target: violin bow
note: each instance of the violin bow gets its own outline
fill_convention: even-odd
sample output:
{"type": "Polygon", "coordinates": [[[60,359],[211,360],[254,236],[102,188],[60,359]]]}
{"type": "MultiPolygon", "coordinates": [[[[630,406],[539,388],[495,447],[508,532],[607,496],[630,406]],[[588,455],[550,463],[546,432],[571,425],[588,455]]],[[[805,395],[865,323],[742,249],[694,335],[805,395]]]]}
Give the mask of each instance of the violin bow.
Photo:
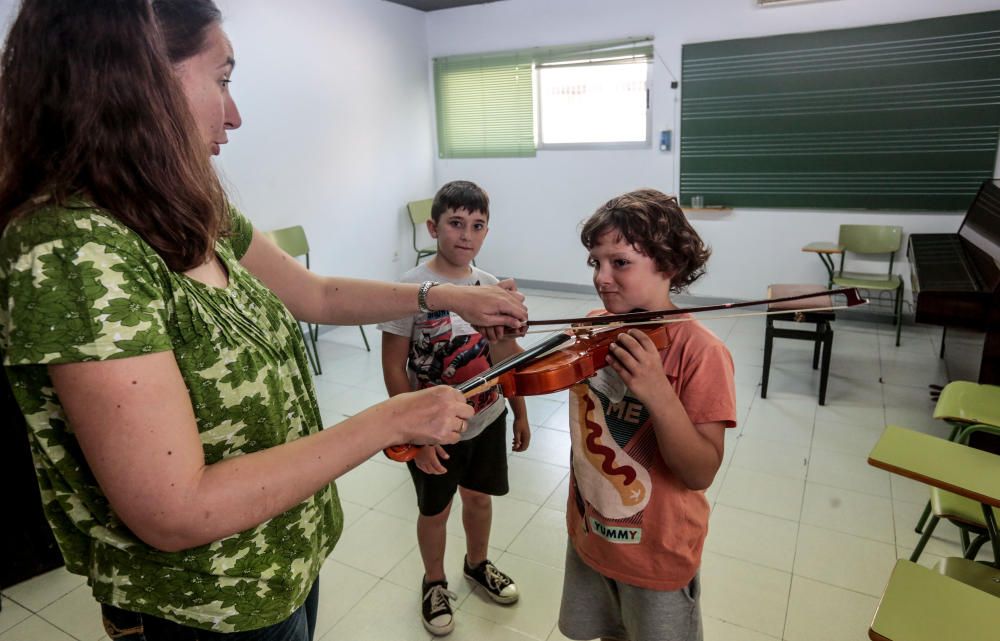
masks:
{"type": "MultiPolygon", "coordinates": [[[[823,296],[842,295],[846,297],[846,304],[837,306],[826,306],[804,309],[792,309],[774,310],[767,312],[755,312],[751,315],[799,313],[847,308],[867,304],[868,300],[860,296],[857,288],[841,288],[791,296],[696,307],[667,309],[559,319],[530,320],[525,324],[530,327],[557,325],[572,325],[575,329],[598,325],[618,325],[643,324],[658,322],[675,322],[670,316],[718,311],[816,298],[823,296]]],[[[718,318],[736,317],[729,315],[718,318]]]]}
{"type": "MultiPolygon", "coordinates": [[[[686,314],[693,314],[808,299],[823,296],[844,295],[848,301],[843,306],[824,306],[804,309],[775,310],[768,312],[756,312],[746,315],[758,315],[800,313],[847,308],[867,304],[867,299],[862,298],[856,288],[843,288],[792,296],[698,307],[657,310],[610,315],[528,321],[527,326],[573,325],[572,330],[582,330],[594,326],[615,326],[678,322],[689,319],[679,318],[673,319],[668,317],[686,314]]],[[[542,341],[521,353],[515,354],[475,377],[456,386],[467,398],[492,388],[500,376],[508,371],[557,349],[573,339],[573,335],[563,333],[542,341]]],[[[403,444],[384,449],[384,453],[391,459],[401,461],[412,459],[418,446],[403,444]]],[[[535,330],[551,333],[554,329],[535,330]]],[[[730,318],[738,315],[728,315],[720,318],[730,318]]]]}

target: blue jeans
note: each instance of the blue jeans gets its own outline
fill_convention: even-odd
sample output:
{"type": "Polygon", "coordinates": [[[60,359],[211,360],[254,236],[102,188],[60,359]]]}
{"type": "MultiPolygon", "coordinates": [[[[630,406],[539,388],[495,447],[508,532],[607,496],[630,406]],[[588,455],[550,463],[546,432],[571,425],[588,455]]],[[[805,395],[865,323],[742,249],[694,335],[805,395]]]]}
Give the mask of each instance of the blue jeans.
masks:
{"type": "Polygon", "coordinates": [[[318,578],[303,605],[284,621],[268,627],[244,632],[226,633],[213,632],[186,626],[147,614],[123,610],[113,606],[101,604],[104,626],[109,638],[115,641],[313,641],[318,609],[318,578]]]}

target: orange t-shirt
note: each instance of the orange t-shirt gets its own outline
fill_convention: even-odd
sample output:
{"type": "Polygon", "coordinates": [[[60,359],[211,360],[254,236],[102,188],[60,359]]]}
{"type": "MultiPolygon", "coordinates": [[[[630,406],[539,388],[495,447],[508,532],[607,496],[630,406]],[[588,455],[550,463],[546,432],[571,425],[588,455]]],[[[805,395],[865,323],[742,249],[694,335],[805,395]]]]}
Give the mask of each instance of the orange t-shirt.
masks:
{"type": "MultiPolygon", "coordinates": [[[[570,389],[570,426],[572,445],[572,464],[567,515],[568,534],[579,556],[592,568],[610,578],[647,589],[670,591],[686,586],[698,570],[709,518],[709,505],[702,491],[690,490],[679,481],[661,458],[649,412],[630,392],[611,367],[605,367],[592,378],[570,389]]],[[[732,357],[723,342],[701,323],[694,320],[666,325],[671,345],[661,353],[664,371],[693,423],[723,422],[727,427],[736,427],[734,368],[732,357]]]]}

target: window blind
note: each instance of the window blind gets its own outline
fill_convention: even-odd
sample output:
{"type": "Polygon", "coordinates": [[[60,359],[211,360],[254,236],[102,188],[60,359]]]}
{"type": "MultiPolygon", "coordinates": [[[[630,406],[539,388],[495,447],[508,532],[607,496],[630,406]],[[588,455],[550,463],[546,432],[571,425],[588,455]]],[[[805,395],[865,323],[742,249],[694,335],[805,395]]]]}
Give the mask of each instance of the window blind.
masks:
{"type": "Polygon", "coordinates": [[[435,93],[439,150],[439,156],[446,158],[498,157],[523,157],[535,155],[533,100],[532,61],[530,57],[515,53],[510,55],[440,58],[434,60],[435,93]]]}

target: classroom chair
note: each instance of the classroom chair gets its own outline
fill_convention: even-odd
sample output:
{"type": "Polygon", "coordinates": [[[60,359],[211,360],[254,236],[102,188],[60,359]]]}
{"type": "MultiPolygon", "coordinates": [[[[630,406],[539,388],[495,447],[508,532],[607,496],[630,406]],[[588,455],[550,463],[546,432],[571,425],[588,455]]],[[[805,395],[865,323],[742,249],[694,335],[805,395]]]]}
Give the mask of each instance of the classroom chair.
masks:
{"type": "Polygon", "coordinates": [[[413,248],[416,253],[415,267],[422,258],[433,256],[437,251],[436,244],[434,244],[422,247],[418,247],[417,242],[418,229],[425,227],[426,221],[430,219],[433,199],[424,199],[407,203],[407,208],[412,226],[412,230],[413,248]]]}
{"type": "MultiPolygon", "coordinates": [[[[424,199],[407,203],[407,208],[412,227],[412,235],[413,248],[416,253],[415,267],[420,261],[423,258],[432,256],[437,253],[437,248],[436,243],[422,247],[418,247],[417,243],[418,229],[422,229],[426,226],[426,222],[431,219],[431,214],[433,199],[424,199]]],[[[476,265],[475,259],[472,259],[472,265],[476,265]]]]}
{"type": "MultiPolygon", "coordinates": [[[[922,535],[909,560],[916,563],[938,523],[942,519],[947,519],[960,529],[963,558],[974,560],[982,545],[990,540],[985,517],[980,502],[934,487],[930,491],[930,519],[923,528],[922,535]],[[976,539],[969,539],[974,534],[976,539]]],[[[954,440],[958,443],[967,444],[972,435],[979,432],[1000,436],[1000,426],[974,424],[962,428],[954,440]]],[[[994,516],[1000,521],[1000,510],[993,508],[994,516]]],[[[994,563],[1000,562],[1000,559],[994,559],[994,563]]]]}
{"type": "MultiPolygon", "coordinates": [[[[278,247],[294,258],[304,257],[306,268],[310,269],[309,245],[303,226],[297,225],[264,232],[278,247]]],[[[315,324],[305,323],[304,335],[306,339],[306,351],[315,375],[321,375],[322,371],[317,346],[319,326],[315,324]]],[[[358,325],[367,351],[371,351],[363,326],[358,325]]]]}
{"type": "Polygon", "coordinates": [[[767,308],[763,367],[761,387],[761,398],[766,398],[768,389],[769,373],[772,355],[773,339],[778,338],[808,340],[814,342],[812,368],[816,370],[821,361],[820,376],[819,405],[825,404],[833,337],[833,331],[830,324],[836,318],[832,309],[815,310],[815,308],[832,307],[832,300],[821,285],[801,284],[771,284],[768,289],[768,298],[779,298],[815,293],[817,297],[800,300],[769,304],[767,308]],[[815,324],[815,330],[785,328],[773,326],[775,321],[815,324]]]}
{"type": "MultiPolygon", "coordinates": [[[[967,381],[953,381],[941,389],[933,414],[934,418],[946,422],[952,427],[948,440],[954,441],[962,428],[977,424],[993,426],[1000,428],[1000,387],[975,383],[967,381]]],[[[923,527],[931,511],[931,504],[929,501],[915,527],[917,534],[922,533],[923,527]]]]}
{"type": "Polygon", "coordinates": [[[839,268],[833,273],[830,286],[845,287],[853,287],[882,292],[893,292],[893,314],[896,327],[896,347],[900,343],[903,296],[903,278],[893,273],[895,254],[902,246],[902,228],[898,226],[876,225],[840,225],[838,245],[844,250],[840,255],[839,268]],[[888,255],[888,267],[885,273],[845,271],[845,258],[848,253],[864,256],[888,255]]]}
{"type": "Polygon", "coordinates": [[[1000,598],[1000,569],[984,563],[962,558],[950,557],[941,559],[934,567],[938,573],[947,576],[1000,598]]]}

